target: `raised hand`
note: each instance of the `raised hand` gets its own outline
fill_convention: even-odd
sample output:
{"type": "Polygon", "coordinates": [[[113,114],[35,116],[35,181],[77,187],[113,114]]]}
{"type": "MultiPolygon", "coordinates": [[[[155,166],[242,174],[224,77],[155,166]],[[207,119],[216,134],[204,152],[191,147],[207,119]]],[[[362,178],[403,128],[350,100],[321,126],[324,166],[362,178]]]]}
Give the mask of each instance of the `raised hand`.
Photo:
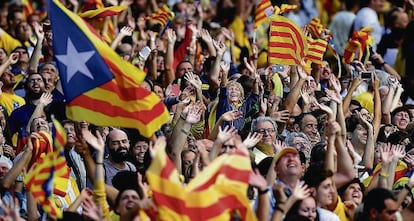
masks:
{"type": "Polygon", "coordinates": [[[243,145],[247,148],[249,149],[255,147],[257,143],[259,143],[262,138],[263,135],[260,133],[255,132],[251,133],[251,131],[243,142],[243,145]]]}
{"type": "Polygon", "coordinates": [[[267,113],[269,104],[268,103],[268,99],[266,98],[264,98],[262,91],[260,94],[260,113],[263,113],[265,116],[267,113]]]}
{"type": "Polygon", "coordinates": [[[192,72],[188,72],[186,73],[185,74],[184,79],[186,80],[192,85],[196,88],[201,89],[202,83],[198,75],[196,75],[192,72]]]}
{"type": "Polygon", "coordinates": [[[17,198],[13,198],[12,196],[12,200],[11,198],[10,203],[3,199],[4,200],[0,201],[0,208],[3,212],[2,216],[1,214],[0,216],[0,220],[5,221],[22,221],[26,220],[22,218],[20,216],[19,210],[20,210],[19,206],[19,202],[17,198]]]}
{"type": "Polygon", "coordinates": [[[339,93],[336,92],[328,89],[325,89],[325,93],[328,98],[338,104],[341,104],[342,103],[342,99],[339,93]]]}
{"type": "Polygon", "coordinates": [[[339,80],[334,76],[336,75],[331,74],[330,79],[329,77],[329,81],[332,87],[338,95],[339,93],[340,95],[341,90],[341,86],[339,80]]]}
{"type": "Polygon", "coordinates": [[[189,106],[188,113],[186,118],[186,122],[189,123],[193,124],[199,122],[201,118],[203,110],[203,104],[198,101],[198,102],[190,104],[189,106]]]}
{"type": "Polygon", "coordinates": [[[244,59],[243,60],[246,67],[249,72],[251,77],[254,78],[256,74],[256,68],[253,62],[254,61],[250,61],[250,63],[247,58],[248,57],[244,57],[244,59]]]}
{"type": "Polygon", "coordinates": [[[213,40],[208,30],[204,29],[202,29],[199,34],[200,34],[201,39],[205,42],[208,43],[212,43],[213,41],[213,40]]]}
{"type": "Polygon", "coordinates": [[[92,135],[92,134],[89,130],[85,128],[86,129],[82,129],[82,135],[86,142],[91,145],[94,149],[100,152],[104,152],[105,143],[101,135],[97,130],[96,135],[97,136],[92,135]]]}
{"type": "Polygon", "coordinates": [[[45,92],[41,95],[41,96],[39,100],[39,103],[45,106],[49,105],[53,100],[53,95],[51,93],[45,92]]]}
{"type": "Polygon", "coordinates": [[[133,31],[133,28],[132,28],[128,26],[125,26],[121,28],[120,33],[121,35],[126,36],[131,36],[133,31]]]}
{"type": "Polygon", "coordinates": [[[265,179],[260,173],[258,169],[253,170],[255,171],[251,171],[249,178],[249,179],[248,183],[252,186],[258,188],[259,190],[263,190],[267,188],[267,183],[265,179]]]}
{"type": "Polygon", "coordinates": [[[174,44],[176,42],[177,38],[175,31],[172,29],[167,29],[166,34],[168,41],[170,44],[174,44]]]}
{"type": "Polygon", "coordinates": [[[224,36],[227,40],[229,40],[233,42],[235,38],[234,33],[231,29],[228,29],[223,27],[222,29],[221,27],[221,31],[224,36]]]}
{"type": "Polygon", "coordinates": [[[221,56],[225,53],[226,49],[226,44],[225,46],[224,42],[220,41],[217,41],[213,40],[213,44],[216,50],[217,54],[217,55],[221,55],[221,56]]]}
{"type": "Polygon", "coordinates": [[[237,129],[235,127],[225,126],[223,130],[220,126],[219,128],[219,132],[218,132],[216,140],[223,144],[224,143],[229,140],[236,134],[237,134],[237,129]]]}
{"type": "Polygon", "coordinates": [[[293,198],[297,200],[302,200],[310,196],[310,190],[306,184],[305,185],[304,181],[300,181],[295,187],[293,190],[292,195],[293,198]]]}
{"type": "Polygon", "coordinates": [[[82,215],[86,217],[90,220],[94,221],[98,221],[102,220],[102,211],[94,201],[94,200],[90,198],[87,198],[83,201],[82,206],[82,215]]]}
{"type": "Polygon", "coordinates": [[[220,117],[223,121],[230,122],[240,118],[243,117],[243,112],[235,110],[230,110],[232,111],[229,111],[225,113],[220,117]]]}
{"type": "Polygon", "coordinates": [[[393,156],[392,148],[390,143],[383,143],[379,148],[381,156],[381,161],[383,165],[388,165],[392,162],[393,156]]]}
{"type": "Polygon", "coordinates": [[[225,75],[227,75],[230,69],[230,64],[226,62],[220,62],[220,67],[223,72],[227,74],[225,75]]]}
{"type": "MultiPolygon", "coordinates": [[[[33,25],[34,31],[38,40],[43,41],[44,37],[45,37],[45,33],[44,33],[42,25],[41,25],[37,22],[35,22],[31,25],[33,25]]],[[[39,42],[40,44],[43,42],[39,42]]]]}
{"type": "Polygon", "coordinates": [[[405,150],[405,146],[403,145],[392,145],[393,160],[396,161],[398,161],[404,158],[406,154],[405,150]]]}
{"type": "MultiPolygon", "coordinates": [[[[288,110],[283,110],[281,111],[273,111],[270,113],[270,117],[277,122],[284,123],[286,123],[289,119],[290,118],[290,114],[288,110]]],[[[277,107],[275,104],[274,107],[276,106],[277,107]]]]}
{"type": "Polygon", "coordinates": [[[164,136],[159,136],[153,143],[151,140],[149,147],[149,151],[151,158],[154,158],[156,154],[157,151],[161,148],[165,147],[166,145],[166,137],[164,136]]]}
{"type": "Polygon", "coordinates": [[[15,52],[11,54],[8,59],[8,63],[9,61],[11,65],[12,63],[12,65],[17,63],[19,59],[19,53],[15,52]]]}
{"type": "Polygon", "coordinates": [[[286,148],[286,146],[285,142],[281,141],[277,139],[273,144],[274,149],[274,153],[276,154],[284,148],[286,148]]]}

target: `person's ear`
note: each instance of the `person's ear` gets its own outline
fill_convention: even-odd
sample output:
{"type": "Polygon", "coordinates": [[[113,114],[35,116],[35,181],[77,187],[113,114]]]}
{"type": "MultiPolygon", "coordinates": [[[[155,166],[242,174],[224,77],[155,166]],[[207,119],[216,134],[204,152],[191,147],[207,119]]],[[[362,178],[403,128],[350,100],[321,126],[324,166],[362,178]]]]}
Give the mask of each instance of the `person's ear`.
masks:
{"type": "Polygon", "coordinates": [[[314,198],[316,198],[316,188],[315,187],[311,187],[309,188],[310,192],[310,195],[314,198]]]}
{"type": "Polygon", "coordinates": [[[295,123],[294,126],[294,130],[297,132],[301,132],[299,124],[295,123]]]}
{"type": "Polygon", "coordinates": [[[370,218],[373,218],[371,219],[376,220],[377,215],[378,217],[378,212],[375,210],[377,209],[371,208],[369,212],[370,218]]]}

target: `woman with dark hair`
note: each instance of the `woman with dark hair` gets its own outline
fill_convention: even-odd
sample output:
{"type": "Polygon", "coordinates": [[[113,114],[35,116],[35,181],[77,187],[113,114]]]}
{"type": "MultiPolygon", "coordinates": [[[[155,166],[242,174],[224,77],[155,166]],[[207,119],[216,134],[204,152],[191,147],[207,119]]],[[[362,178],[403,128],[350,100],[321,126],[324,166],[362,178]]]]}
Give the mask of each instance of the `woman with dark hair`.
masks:
{"type": "Polygon", "coordinates": [[[312,197],[308,197],[304,199],[297,201],[291,208],[287,213],[284,220],[303,220],[318,221],[319,219],[316,207],[316,202],[314,198],[312,197]],[[298,218],[300,217],[302,219],[295,219],[293,218],[298,218]]]}

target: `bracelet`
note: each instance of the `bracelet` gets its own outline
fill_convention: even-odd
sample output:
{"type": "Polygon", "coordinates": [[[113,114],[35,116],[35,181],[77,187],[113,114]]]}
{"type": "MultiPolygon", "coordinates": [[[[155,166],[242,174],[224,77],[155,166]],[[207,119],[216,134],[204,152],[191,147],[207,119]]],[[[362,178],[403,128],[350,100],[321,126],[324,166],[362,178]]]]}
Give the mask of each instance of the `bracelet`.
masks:
{"type": "Polygon", "coordinates": [[[269,190],[267,187],[265,190],[262,190],[258,189],[258,193],[259,195],[263,195],[267,193],[269,190]]]}
{"type": "Polygon", "coordinates": [[[386,63],[385,60],[383,63],[379,64],[382,68],[386,63]]]}
{"type": "Polygon", "coordinates": [[[389,174],[382,172],[378,175],[380,175],[380,177],[384,177],[385,178],[389,177],[389,174]]]}

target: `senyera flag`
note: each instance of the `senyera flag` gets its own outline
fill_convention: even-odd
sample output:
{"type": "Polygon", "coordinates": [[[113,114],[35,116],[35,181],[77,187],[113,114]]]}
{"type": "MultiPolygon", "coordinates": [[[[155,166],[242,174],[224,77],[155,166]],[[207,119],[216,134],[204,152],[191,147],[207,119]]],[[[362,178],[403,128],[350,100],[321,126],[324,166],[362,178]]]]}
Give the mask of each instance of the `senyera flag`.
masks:
{"type": "Polygon", "coordinates": [[[156,95],[140,86],[146,75],[143,71],[123,59],[103,41],[92,27],[78,16],[67,9],[57,0],[47,0],[53,35],[53,47],[67,104],[66,115],[74,121],[86,121],[99,126],[107,126],[133,128],[138,129],[143,136],[150,137],[165,123],[169,120],[169,115],[165,106],[156,95]]]}
{"type": "Polygon", "coordinates": [[[179,173],[174,164],[165,152],[165,140],[164,143],[157,148],[157,152],[146,174],[149,183],[153,194],[153,198],[157,208],[157,220],[231,220],[233,214],[237,213],[241,220],[255,221],[257,219],[249,203],[247,196],[248,181],[252,170],[248,154],[240,150],[230,154],[224,154],[220,156],[213,161],[190,181],[186,187],[180,182],[179,173]]]}
{"type": "Polygon", "coordinates": [[[269,37],[269,51],[268,55],[270,64],[298,65],[308,52],[308,48],[307,44],[306,39],[301,29],[289,19],[285,17],[279,15],[275,15],[271,17],[269,37]]]}
{"type": "Polygon", "coordinates": [[[273,8],[272,4],[270,0],[262,0],[257,4],[255,13],[254,30],[255,30],[264,22],[269,15],[273,14],[273,8]]]}

